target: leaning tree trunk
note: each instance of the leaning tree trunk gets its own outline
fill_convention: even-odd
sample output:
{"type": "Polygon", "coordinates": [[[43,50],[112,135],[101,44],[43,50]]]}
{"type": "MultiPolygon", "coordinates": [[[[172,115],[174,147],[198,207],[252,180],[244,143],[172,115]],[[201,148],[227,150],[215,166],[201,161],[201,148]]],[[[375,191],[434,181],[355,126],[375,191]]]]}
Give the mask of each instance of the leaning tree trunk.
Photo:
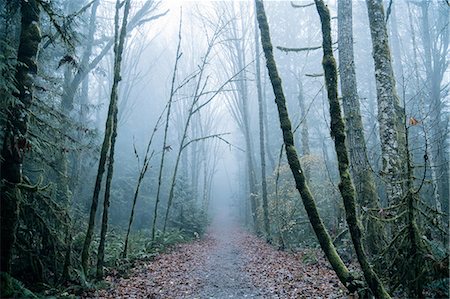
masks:
{"type": "MultiPolygon", "coordinates": [[[[360,108],[354,62],[352,18],[352,0],[338,0],[338,28],[339,60],[343,109],[346,121],[346,132],[352,178],[356,189],[359,206],[363,208],[362,211],[379,207],[379,201],[374,178],[368,158],[361,113],[360,108]]],[[[363,222],[367,228],[367,233],[366,238],[367,248],[373,253],[378,253],[382,247],[383,243],[383,230],[377,222],[368,216],[368,214],[363,212],[363,222]]]]}
{"type": "MultiPolygon", "coordinates": [[[[106,160],[111,147],[111,142],[115,124],[115,115],[117,108],[118,94],[117,90],[120,79],[120,70],[123,48],[124,41],[126,33],[126,17],[128,16],[129,4],[129,0],[126,1],[124,18],[119,39],[119,8],[116,8],[115,25],[115,43],[114,50],[115,54],[114,69],[114,77],[111,91],[111,95],[106,124],[105,134],[100,154],[100,158],[91,206],[88,227],[83,247],[81,261],[82,270],[87,275],[89,255],[89,250],[93,235],[95,223],[95,218],[98,206],[98,200],[106,164],[106,160]]],[[[120,6],[119,0],[115,6],[120,6]]]]}
{"type": "MultiPolygon", "coordinates": [[[[124,12],[120,34],[117,44],[115,54],[114,71],[113,88],[117,90],[112,90],[111,94],[115,96],[114,102],[116,103],[113,113],[111,141],[106,182],[104,200],[104,204],[100,237],[97,258],[97,279],[99,280],[103,279],[104,251],[107,230],[110,199],[110,191],[114,167],[114,161],[115,145],[117,137],[118,113],[118,95],[117,91],[118,85],[121,79],[121,66],[124,43],[127,31],[126,30],[128,17],[130,9],[130,0],[125,1],[124,12]]],[[[119,27],[118,29],[119,12],[121,4],[120,5],[120,0],[117,0],[116,6],[115,29],[118,33],[119,27]]]]}
{"type": "Polygon", "coordinates": [[[334,140],[335,148],[337,156],[340,179],[339,188],[345,207],[347,223],[357,257],[366,281],[375,298],[390,298],[381,281],[369,263],[362,244],[362,231],[358,221],[356,209],[356,195],[354,186],[350,176],[349,165],[349,160],[347,151],[344,120],[341,115],[341,110],[338,95],[338,79],[336,63],[333,53],[331,33],[330,14],[328,9],[322,0],[315,0],[316,7],[320,17],[322,25],[323,44],[322,45],[324,55],[322,60],[328,97],[330,108],[331,130],[331,135],[334,140]]]}
{"type": "Polygon", "coordinates": [[[269,217],[268,204],[268,200],[266,174],[265,146],[264,119],[264,111],[263,102],[264,100],[262,94],[261,76],[260,57],[260,42],[259,33],[257,29],[257,19],[255,15],[255,41],[256,79],[257,91],[259,114],[260,145],[260,152],[261,174],[262,198],[263,217],[264,223],[264,229],[266,233],[266,240],[271,243],[271,237],[269,217]]]}
{"type": "Polygon", "coordinates": [[[382,172],[386,186],[387,200],[389,205],[393,204],[397,204],[401,201],[403,194],[405,174],[406,139],[404,113],[397,94],[393,69],[388,41],[388,37],[382,0],[366,0],[368,12],[372,42],[378,105],[378,115],[382,156],[382,172]]]}
{"type": "MultiPolygon", "coordinates": [[[[7,124],[5,130],[0,162],[1,176],[1,244],[0,271],[10,274],[13,254],[13,248],[16,241],[16,233],[19,214],[19,206],[22,196],[18,185],[22,180],[22,166],[25,152],[30,147],[27,134],[28,130],[29,109],[33,100],[34,78],[37,72],[37,63],[36,58],[41,40],[39,9],[37,1],[33,0],[21,0],[21,28],[17,60],[16,77],[16,85],[18,93],[14,95],[12,103],[7,109],[7,124]]],[[[8,296],[11,289],[11,281],[8,275],[2,276],[1,287],[2,296],[8,296]]]]}
{"type": "Polygon", "coordinates": [[[321,247],[341,282],[345,285],[350,292],[358,291],[362,287],[345,265],[336,250],[319,214],[313,197],[308,186],[294,145],[294,141],[291,123],[286,105],[286,101],[274,57],[273,51],[267,19],[262,1],[255,0],[258,22],[261,34],[261,40],[263,49],[265,54],[267,67],[275,96],[283,137],[287,157],[296,185],[296,187],[300,194],[311,224],[315,232],[321,247]]]}

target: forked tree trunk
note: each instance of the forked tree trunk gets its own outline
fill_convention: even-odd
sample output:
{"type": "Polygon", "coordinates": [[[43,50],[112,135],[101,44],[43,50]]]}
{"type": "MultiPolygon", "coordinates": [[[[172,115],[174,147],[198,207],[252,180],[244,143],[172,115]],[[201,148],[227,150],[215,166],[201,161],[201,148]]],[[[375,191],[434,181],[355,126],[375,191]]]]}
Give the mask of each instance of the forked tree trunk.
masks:
{"type": "MultiPolygon", "coordinates": [[[[115,96],[114,102],[116,104],[113,111],[112,130],[108,167],[105,190],[103,211],[100,238],[97,256],[97,279],[99,280],[103,279],[104,252],[108,222],[110,199],[111,184],[114,170],[114,159],[115,147],[117,136],[118,114],[118,93],[117,91],[118,85],[121,79],[121,66],[124,44],[127,31],[127,24],[130,7],[130,0],[126,0],[124,9],[124,13],[119,37],[116,43],[115,50],[114,75],[113,86],[116,90],[112,90],[111,94],[115,96]]],[[[118,33],[119,29],[118,23],[120,8],[120,0],[117,0],[116,6],[115,29],[118,33]]]]}
{"type": "Polygon", "coordinates": [[[106,160],[111,148],[112,138],[115,128],[115,116],[117,112],[118,90],[118,86],[120,79],[120,74],[123,46],[126,33],[126,28],[128,12],[129,12],[130,0],[127,0],[125,7],[124,17],[121,30],[119,33],[119,11],[120,5],[119,0],[116,4],[115,29],[115,40],[114,51],[115,55],[114,68],[114,75],[113,84],[111,90],[111,94],[106,123],[105,133],[100,154],[100,159],[95,184],[91,206],[87,232],[83,246],[81,261],[82,269],[86,275],[88,271],[89,251],[92,240],[95,224],[95,219],[98,206],[98,202],[103,176],[105,170],[106,160]]]}

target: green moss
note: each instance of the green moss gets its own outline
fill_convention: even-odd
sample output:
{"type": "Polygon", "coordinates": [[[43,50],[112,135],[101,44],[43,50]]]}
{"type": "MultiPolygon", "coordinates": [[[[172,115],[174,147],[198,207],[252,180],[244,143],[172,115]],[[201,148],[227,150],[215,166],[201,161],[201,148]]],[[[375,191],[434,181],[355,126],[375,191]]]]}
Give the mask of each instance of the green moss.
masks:
{"type": "Polygon", "coordinates": [[[329,235],[324,226],[319,214],[313,197],[309,189],[294,145],[294,141],[291,124],[286,106],[286,101],[282,87],[282,83],[275,63],[267,20],[265,15],[263,3],[259,0],[255,1],[259,27],[261,32],[261,39],[266,59],[266,63],[275,96],[275,101],[277,105],[278,111],[288,162],[295,180],[296,186],[300,194],[311,224],[314,230],[320,244],[326,256],[342,283],[352,292],[361,287],[361,285],[355,282],[357,281],[348,270],[337,253],[329,235]]]}
{"type": "Polygon", "coordinates": [[[348,154],[346,144],[345,127],[341,112],[337,90],[337,72],[336,63],[333,55],[331,34],[330,17],[328,9],[325,5],[322,0],[315,0],[317,10],[321,19],[322,27],[323,42],[322,46],[324,55],[322,62],[325,76],[327,91],[330,108],[331,130],[331,134],[334,139],[335,149],[337,155],[339,171],[341,181],[339,185],[339,189],[343,200],[346,214],[346,219],[357,257],[367,283],[376,298],[390,298],[381,281],[371,267],[363,248],[361,238],[362,235],[356,212],[356,194],[354,186],[350,176],[348,154]]]}

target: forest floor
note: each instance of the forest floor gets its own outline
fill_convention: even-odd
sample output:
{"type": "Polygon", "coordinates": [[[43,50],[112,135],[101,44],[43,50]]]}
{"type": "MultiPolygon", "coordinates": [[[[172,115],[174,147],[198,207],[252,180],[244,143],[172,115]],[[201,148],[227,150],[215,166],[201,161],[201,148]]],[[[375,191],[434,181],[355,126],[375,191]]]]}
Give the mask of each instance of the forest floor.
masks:
{"type": "Polygon", "coordinates": [[[128,278],[106,277],[111,287],[107,289],[99,290],[82,298],[346,298],[344,289],[324,259],[310,251],[306,252],[292,253],[278,251],[268,244],[236,226],[232,225],[230,221],[222,218],[213,223],[205,237],[201,240],[180,245],[169,253],[162,254],[150,262],[142,262],[132,269],[128,278]]]}

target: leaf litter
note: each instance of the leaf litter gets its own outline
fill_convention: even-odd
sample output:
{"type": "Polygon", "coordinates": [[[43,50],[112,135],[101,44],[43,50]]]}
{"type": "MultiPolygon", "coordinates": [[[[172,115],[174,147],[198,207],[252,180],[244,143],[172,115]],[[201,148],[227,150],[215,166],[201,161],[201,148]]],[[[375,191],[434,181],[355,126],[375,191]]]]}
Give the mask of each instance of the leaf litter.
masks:
{"type": "Polygon", "coordinates": [[[253,235],[239,228],[220,224],[213,226],[203,239],[176,246],[173,251],[159,255],[152,261],[143,261],[139,263],[132,269],[127,277],[107,276],[106,280],[111,287],[85,294],[81,298],[218,298],[346,298],[345,290],[328,264],[318,251],[308,250],[295,253],[280,251],[253,235]]]}

